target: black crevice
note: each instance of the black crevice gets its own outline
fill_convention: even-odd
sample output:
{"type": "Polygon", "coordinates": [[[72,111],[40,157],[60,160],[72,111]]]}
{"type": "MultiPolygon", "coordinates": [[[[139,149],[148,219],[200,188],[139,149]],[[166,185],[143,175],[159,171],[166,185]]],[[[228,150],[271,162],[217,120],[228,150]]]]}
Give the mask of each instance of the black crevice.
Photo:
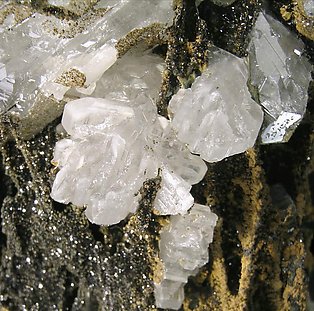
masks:
{"type": "Polygon", "coordinates": [[[72,307],[74,303],[78,293],[78,285],[79,281],[78,277],[73,274],[67,270],[66,273],[65,283],[64,286],[65,288],[63,300],[63,310],[68,311],[72,310],[72,307]]]}
{"type": "Polygon", "coordinates": [[[101,229],[100,225],[92,224],[94,223],[89,223],[89,228],[95,240],[100,242],[103,243],[104,243],[104,236],[102,232],[99,230],[101,229]]]}
{"type": "Polygon", "coordinates": [[[52,201],[52,208],[56,211],[60,212],[60,213],[64,212],[67,206],[67,205],[54,201],[52,201]]]}

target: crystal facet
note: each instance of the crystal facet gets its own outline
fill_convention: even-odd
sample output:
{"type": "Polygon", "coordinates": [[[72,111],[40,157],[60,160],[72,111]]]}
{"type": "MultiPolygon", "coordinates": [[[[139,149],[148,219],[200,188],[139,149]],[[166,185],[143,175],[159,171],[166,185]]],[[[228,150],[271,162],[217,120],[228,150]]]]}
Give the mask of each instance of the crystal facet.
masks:
{"type": "Polygon", "coordinates": [[[160,284],[155,284],[155,297],[157,307],[162,308],[179,309],[183,301],[184,295],[183,287],[187,281],[189,276],[197,274],[199,268],[208,262],[208,245],[212,242],[214,229],[217,220],[217,216],[211,212],[209,207],[195,203],[187,215],[182,215],[170,216],[170,224],[161,231],[160,236],[160,256],[163,262],[164,268],[164,272],[163,279],[160,284]]]}
{"type": "Polygon", "coordinates": [[[264,108],[267,115],[266,122],[266,128],[263,132],[262,137],[262,142],[267,143],[284,142],[288,140],[297,124],[302,118],[306,109],[308,97],[307,93],[310,80],[312,68],[308,60],[302,54],[304,47],[303,43],[291,32],[279,22],[270,16],[264,13],[260,13],[252,33],[252,38],[249,51],[250,75],[250,83],[256,88],[259,102],[264,108]],[[292,117],[293,123],[287,120],[292,117]],[[278,129],[280,133],[274,134],[278,129]],[[294,124],[293,128],[290,126],[294,124]]]}
{"type": "Polygon", "coordinates": [[[161,187],[156,196],[154,208],[158,214],[184,214],[194,204],[194,199],[190,193],[191,185],[199,182],[205,174],[207,167],[200,157],[192,154],[183,143],[178,140],[169,121],[162,117],[157,115],[157,110],[152,100],[157,96],[159,87],[161,83],[161,72],[163,68],[163,60],[155,55],[145,53],[141,54],[137,48],[128,53],[103,75],[98,82],[93,93],[105,98],[85,97],[70,102],[65,106],[62,122],[63,127],[70,137],[62,140],[57,143],[54,154],[54,162],[60,169],[54,182],[51,194],[52,198],[60,202],[87,206],[86,213],[88,218],[94,223],[107,225],[117,223],[136,210],[138,203],[138,193],[144,181],[160,174],[161,178],[161,187]]]}
{"type": "Polygon", "coordinates": [[[177,130],[179,139],[187,144],[191,152],[198,154],[205,160],[209,162],[214,162],[235,154],[243,152],[254,145],[256,139],[263,120],[263,113],[261,109],[252,99],[246,85],[247,79],[247,69],[243,60],[227,52],[220,49],[214,49],[211,54],[208,67],[195,81],[192,85],[190,89],[181,89],[172,98],[169,105],[169,110],[172,117],[172,125],[177,130]]]}
{"type": "MultiPolygon", "coordinates": [[[[89,95],[94,91],[96,83],[105,71],[114,64],[118,56],[117,43],[133,30],[140,29],[156,24],[171,23],[173,15],[172,0],[166,0],[158,1],[154,0],[124,1],[113,0],[97,3],[98,7],[106,6],[107,11],[92,23],[86,26],[84,30],[66,38],[52,32],[51,29],[66,29],[65,21],[60,20],[53,16],[47,16],[37,13],[11,29],[6,29],[0,34],[2,43],[0,49],[0,113],[4,112],[16,105],[15,111],[24,116],[36,102],[36,98],[43,94],[47,97],[53,96],[57,100],[61,100],[70,89],[74,89],[78,92],[89,95]],[[75,76],[79,78],[76,84],[75,76]],[[67,81],[72,81],[70,85],[67,81]]],[[[66,5],[73,1],[50,1],[55,5],[66,5]]]]}

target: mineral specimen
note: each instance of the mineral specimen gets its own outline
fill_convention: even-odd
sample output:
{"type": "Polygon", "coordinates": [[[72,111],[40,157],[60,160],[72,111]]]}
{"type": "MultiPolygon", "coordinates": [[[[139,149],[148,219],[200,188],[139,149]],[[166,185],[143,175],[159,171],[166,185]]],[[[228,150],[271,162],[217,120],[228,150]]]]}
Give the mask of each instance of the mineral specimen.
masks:
{"type": "Polygon", "coordinates": [[[172,118],[172,125],[177,130],[179,139],[187,144],[191,152],[198,154],[205,160],[209,162],[214,162],[235,154],[243,152],[254,145],[257,136],[263,120],[263,113],[261,109],[252,99],[246,85],[247,79],[247,69],[243,60],[225,51],[215,48],[211,52],[208,68],[195,80],[190,89],[181,89],[172,98],[169,104],[169,111],[172,118]]]}
{"type": "Polygon", "coordinates": [[[250,82],[257,90],[259,102],[264,108],[267,115],[266,122],[266,128],[263,132],[262,137],[262,142],[267,143],[284,142],[288,140],[299,122],[302,118],[306,109],[308,97],[307,93],[310,80],[312,67],[306,57],[302,55],[304,44],[291,32],[280,23],[270,16],[264,13],[260,13],[252,33],[252,40],[250,44],[249,54],[250,74],[250,82]]]}
{"type": "Polygon", "coordinates": [[[155,284],[155,297],[157,307],[162,308],[179,309],[183,301],[184,295],[184,284],[188,282],[188,277],[192,275],[196,275],[200,267],[207,263],[208,259],[208,245],[212,242],[214,229],[217,220],[217,216],[211,212],[209,207],[195,203],[187,215],[182,215],[170,216],[170,224],[160,233],[160,256],[163,262],[164,268],[164,272],[163,279],[160,284],[155,284]]]}

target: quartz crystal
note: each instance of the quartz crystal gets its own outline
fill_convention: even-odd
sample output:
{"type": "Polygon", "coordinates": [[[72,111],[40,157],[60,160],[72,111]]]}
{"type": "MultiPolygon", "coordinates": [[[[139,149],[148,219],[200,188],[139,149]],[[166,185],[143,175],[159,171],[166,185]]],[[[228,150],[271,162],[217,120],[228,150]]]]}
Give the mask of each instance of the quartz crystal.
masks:
{"type": "MultiPolygon", "coordinates": [[[[78,92],[90,95],[94,90],[97,82],[105,71],[114,64],[117,59],[118,53],[116,46],[118,42],[134,29],[142,29],[156,23],[170,23],[173,17],[172,0],[152,0],[124,1],[112,0],[110,1],[101,1],[97,6],[107,5],[105,14],[100,15],[96,21],[87,26],[84,31],[65,38],[59,33],[53,33],[50,29],[64,29],[67,23],[52,16],[47,16],[37,13],[20,24],[10,29],[5,30],[0,34],[2,43],[0,49],[0,112],[4,112],[15,105],[16,111],[22,114],[26,114],[28,110],[36,101],[36,97],[41,93],[48,97],[52,96],[57,100],[61,100],[67,91],[74,88],[78,92]]],[[[57,1],[59,5],[68,1],[57,1]]]]}
{"type": "Polygon", "coordinates": [[[249,51],[250,77],[250,82],[257,92],[259,102],[264,108],[267,115],[266,122],[266,128],[263,132],[262,137],[262,142],[267,143],[284,142],[288,140],[299,121],[301,120],[306,110],[308,95],[307,95],[309,83],[311,79],[311,66],[308,60],[302,54],[304,47],[303,43],[291,32],[279,22],[270,16],[264,13],[260,13],[252,33],[252,38],[249,51]]]}
{"type": "Polygon", "coordinates": [[[65,203],[71,202],[79,206],[87,205],[86,214],[93,223],[109,225],[119,222],[129,214],[135,211],[138,205],[138,193],[144,181],[160,174],[161,178],[161,188],[157,194],[154,208],[158,214],[184,214],[193,205],[194,199],[190,193],[191,185],[199,182],[203,177],[207,169],[206,165],[198,156],[191,154],[185,145],[178,140],[170,123],[167,119],[157,115],[157,110],[152,98],[156,98],[161,84],[161,74],[163,67],[163,60],[157,56],[146,52],[141,54],[139,49],[133,49],[125,55],[101,77],[97,84],[93,94],[104,98],[86,97],[69,102],[65,107],[62,122],[63,128],[71,136],[58,142],[55,149],[53,162],[60,168],[53,185],[51,195],[54,200],[65,203]]]}
{"type": "Polygon", "coordinates": [[[195,81],[189,89],[181,89],[172,98],[169,104],[169,111],[172,118],[172,126],[177,130],[179,139],[187,144],[191,152],[198,154],[205,160],[209,162],[214,162],[235,154],[243,152],[254,145],[256,139],[263,120],[263,113],[260,107],[252,100],[246,84],[248,75],[246,66],[243,60],[227,52],[217,48],[211,51],[208,67],[195,81]]]}
{"type": "Polygon", "coordinates": [[[163,279],[160,284],[155,283],[155,293],[156,305],[160,308],[179,309],[183,301],[184,295],[184,284],[188,282],[188,277],[192,275],[196,275],[200,267],[206,264],[208,260],[208,247],[213,239],[213,232],[217,220],[217,216],[211,212],[209,207],[195,203],[188,214],[182,215],[171,216],[169,225],[163,229],[160,235],[160,254],[164,267],[163,279]]]}

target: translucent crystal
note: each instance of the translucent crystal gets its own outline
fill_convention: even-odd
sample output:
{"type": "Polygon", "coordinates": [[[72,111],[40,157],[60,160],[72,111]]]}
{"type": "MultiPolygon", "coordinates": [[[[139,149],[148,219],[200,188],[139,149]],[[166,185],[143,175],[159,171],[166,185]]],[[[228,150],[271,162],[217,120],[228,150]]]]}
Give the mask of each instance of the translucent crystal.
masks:
{"type": "Polygon", "coordinates": [[[268,126],[263,132],[261,136],[262,138],[263,143],[267,144],[268,143],[272,143],[287,142],[290,138],[298,124],[301,119],[301,115],[293,113],[283,112],[284,113],[280,114],[277,120],[270,124],[268,126]]]}
{"type": "Polygon", "coordinates": [[[195,80],[190,89],[181,89],[172,98],[169,104],[169,111],[172,118],[172,126],[177,130],[179,139],[187,144],[191,152],[198,154],[205,160],[209,162],[214,162],[235,154],[243,152],[254,145],[257,136],[263,119],[263,113],[261,109],[252,99],[247,87],[247,69],[243,60],[227,52],[220,49],[212,50],[208,68],[195,80]]]}
{"type": "Polygon", "coordinates": [[[250,73],[250,83],[256,88],[260,104],[263,106],[268,117],[266,119],[266,128],[263,132],[262,141],[264,143],[284,142],[290,137],[293,131],[291,122],[286,121],[293,114],[294,128],[297,126],[296,122],[302,119],[306,109],[308,97],[307,93],[310,80],[311,80],[311,66],[309,62],[302,54],[304,47],[303,43],[291,32],[280,23],[265,13],[260,13],[252,33],[252,38],[249,51],[250,73]],[[280,134],[274,136],[274,130],[280,128],[280,134]]]}
{"type": "Polygon", "coordinates": [[[155,202],[155,207],[161,215],[178,214],[185,214],[187,211],[194,204],[194,199],[190,193],[191,185],[182,178],[177,174],[171,173],[170,169],[164,168],[162,171],[162,177],[161,188],[156,197],[155,202]]]}
{"type": "Polygon", "coordinates": [[[95,89],[91,95],[94,97],[103,97],[105,93],[106,98],[110,98],[116,100],[138,103],[139,98],[144,92],[146,98],[154,101],[158,99],[159,89],[161,82],[161,78],[162,72],[165,68],[164,63],[159,56],[153,54],[149,51],[145,51],[145,47],[140,45],[134,48],[133,48],[123,57],[118,59],[116,63],[102,76],[96,84],[95,89]]]}
{"type": "Polygon", "coordinates": [[[155,284],[155,288],[154,295],[155,293],[156,304],[158,308],[178,310],[181,306],[184,299],[184,283],[169,280],[165,279],[166,280],[163,280],[162,284],[155,284]]]}
{"type": "MultiPolygon", "coordinates": [[[[221,6],[228,6],[235,2],[237,0],[210,0],[215,4],[221,6]]],[[[196,0],[196,4],[197,6],[202,2],[205,0],[196,0]]]]}
{"type": "Polygon", "coordinates": [[[211,212],[209,207],[204,205],[194,204],[188,214],[182,216],[178,215],[170,217],[170,223],[160,234],[160,256],[164,265],[164,272],[163,279],[160,284],[155,284],[155,293],[156,305],[160,308],[179,309],[183,301],[184,297],[183,285],[187,283],[188,277],[197,273],[199,268],[208,262],[208,245],[212,242],[214,229],[217,220],[217,216],[211,212]]]}
{"type": "Polygon", "coordinates": [[[95,223],[108,225],[118,222],[137,209],[139,198],[137,194],[145,180],[161,174],[161,184],[155,202],[155,210],[160,214],[184,214],[193,204],[194,200],[190,193],[191,185],[199,182],[203,177],[207,169],[206,165],[198,156],[191,154],[185,145],[177,139],[175,132],[167,119],[157,115],[157,110],[152,99],[156,97],[161,83],[161,76],[164,61],[158,56],[144,52],[139,48],[135,48],[125,55],[101,77],[96,86],[93,95],[103,96],[103,98],[85,97],[70,102],[65,106],[62,122],[64,130],[71,136],[58,142],[55,149],[53,161],[60,169],[54,182],[51,194],[52,198],[60,202],[67,203],[71,202],[79,206],[87,206],[86,213],[89,219],[95,223]]]}
{"type": "Polygon", "coordinates": [[[94,223],[107,225],[117,223],[136,210],[138,203],[137,193],[146,179],[156,177],[161,167],[162,173],[162,183],[155,207],[161,214],[173,214],[184,213],[193,205],[193,199],[189,192],[191,187],[188,181],[200,181],[206,172],[206,166],[199,157],[191,155],[188,162],[183,150],[181,155],[176,153],[176,158],[180,163],[183,172],[185,165],[190,172],[184,180],[167,159],[159,156],[171,152],[175,153],[179,150],[172,147],[171,142],[167,140],[167,135],[163,136],[164,131],[155,112],[156,119],[153,123],[146,121],[140,109],[134,109],[121,102],[106,99],[88,98],[82,98],[68,103],[65,107],[62,122],[64,128],[72,137],[59,141],[56,145],[53,162],[60,168],[53,185],[51,195],[54,200],[64,203],[72,203],[79,206],[87,206],[86,215],[94,223]],[[196,167],[193,174],[190,167],[196,167]],[[163,151],[164,147],[172,150],[163,151]]]}
{"type": "Polygon", "coordinates": [[[12,94],[13,92],[13,88],[15,81],[12,76],[9,76],[6,71],[5,65],[1,63],[0,64],[0,102],[6,103],[5,104],[5,106],[2,106],[0,110],[0,114],[1,113],[3,109],[4,112],[8,107],[7,103],[9,98],[12,94]]]}
{"type": "Polygon", "coordinates": [[[314,16],[314,0],[303,0],[303,5],[305,13],[309,16],[312,17],[314,16]]]}
{"type": "Polygon", "coordinates": [[[51,5],[55,6],[59,6],[64,7],[70,4],[71,1],[69,0],[48,0],[48,3],[51,5]]]}
{"type": "Polygon", "coordinates": [[[171,0],[156,1],[158,0],[117,1],[105,1],[108,10],[82,32],[76,33],[74,37],[64,38],[58,34],[54,34],[51,29],[62,29],[66,23],[52,16],[45,16],[37,13],[12,29],[3,31],[0,35],[2,44],[0,48],[0,62],[6,73],[6,77],[0,77],[0,113],[16,105],[19,112],[26,114],[28,110],[36,101],[36,97],[41,93],[48,97],[52,95],[56,100],[61,100],[67,91],[75,88],[79,92],[90,95],[94,90],[96,83],[102,75],[117,59],[116,43],[134,29],[141,29],[156,23],[167,23],[171,22],[173,15],[171,0]],[[79,80],[76,85],[72,76],[73,72],[79,73],[79,80]],[[72,79],[72,86],[67,82],[72,79]]]}

